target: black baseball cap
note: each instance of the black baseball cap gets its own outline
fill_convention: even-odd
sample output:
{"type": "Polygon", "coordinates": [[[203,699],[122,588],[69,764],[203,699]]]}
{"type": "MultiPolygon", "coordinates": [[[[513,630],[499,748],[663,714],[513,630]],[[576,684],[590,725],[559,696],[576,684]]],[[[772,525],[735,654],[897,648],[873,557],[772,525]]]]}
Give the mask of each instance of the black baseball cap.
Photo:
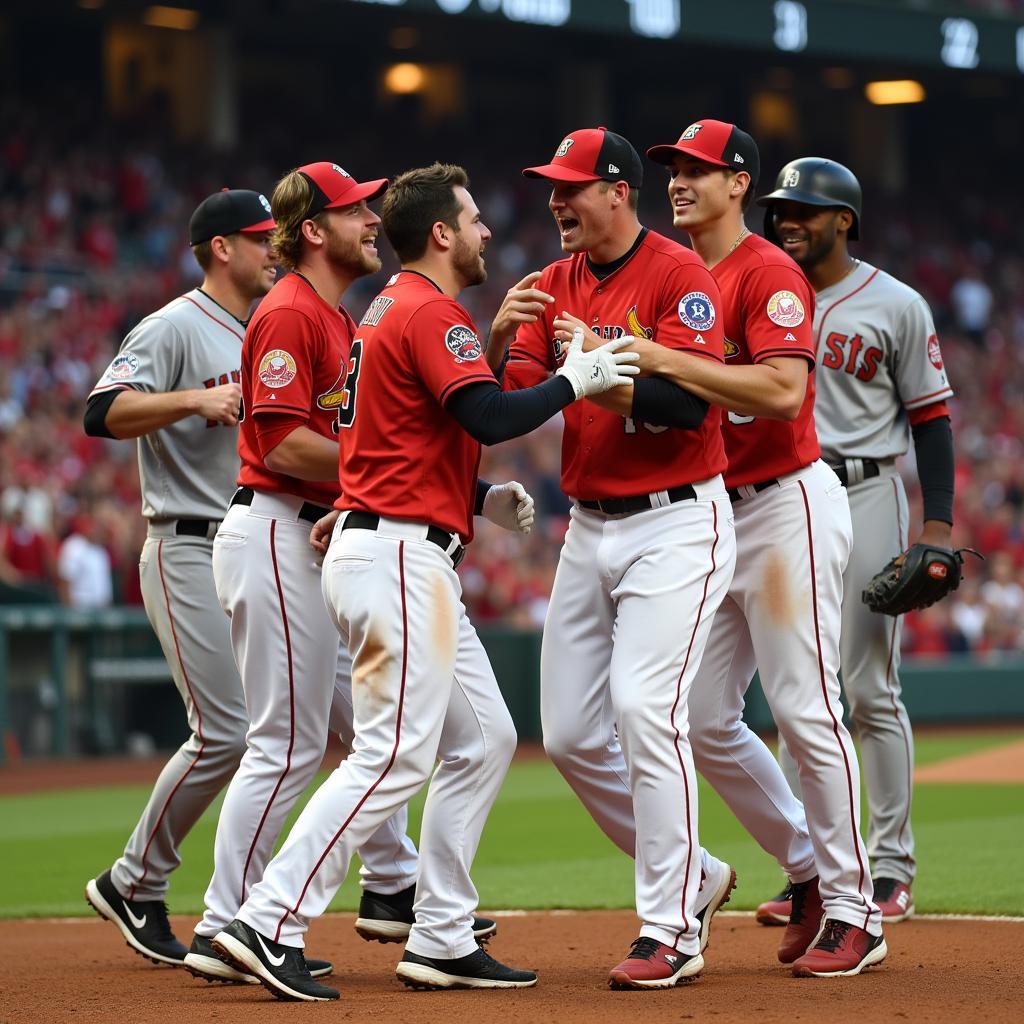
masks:
{"type": "Polygon", "coordinates": [[[688,126],[682,133],[676,143],[656,145],[647,150],[647,156],[658,163],[671,164],[676,154],[686,154],[717,166],[746,171],[751,177],[750,190],[756,186],[759,175],[759,152],[756,142],[749,134],[733,124],[711,119],[703,119],[688,126]]]}
{"type": "Polygon", "coordinates": [[[255,233],[270,231],[276,227],[269,202],[264,195],[255,191],[225,188],[203,200],[193,213],[189,223],[189,244],[193,246],[208,241],[216,236],[227,236],[238,232],[255,233]]]}
{"type": "Polygon", "coordinates": [[[522,172],[524,176],[560,182],[625,181],[632,187],[641,188],[643,178],[643,165],[638,153],[627,139],[603,127],[578,130],[566,136],[557,148],[549,164],[526,168],[522,172]]]}

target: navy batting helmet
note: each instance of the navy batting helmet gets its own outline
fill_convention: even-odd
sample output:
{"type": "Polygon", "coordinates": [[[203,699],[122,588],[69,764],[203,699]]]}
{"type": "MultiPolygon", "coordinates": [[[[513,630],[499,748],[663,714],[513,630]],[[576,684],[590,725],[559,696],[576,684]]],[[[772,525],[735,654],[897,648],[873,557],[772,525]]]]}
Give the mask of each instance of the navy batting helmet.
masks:
{"type": "Polygon", "coordinates": [[[778,241],[772,221],[772,207],[775,202],[785,200],[817,206],[838,206],[851,210],[853,221],[848,233],[849,240],[858,240],[862,200],[861,187],[855,175],[842,164],[825,158],[808,157],[795,160],[784,166],[777,176],[775,191],[757,199],[759,205],[766,207],[764,227],[765,237],[774,242],[778,241]]]}

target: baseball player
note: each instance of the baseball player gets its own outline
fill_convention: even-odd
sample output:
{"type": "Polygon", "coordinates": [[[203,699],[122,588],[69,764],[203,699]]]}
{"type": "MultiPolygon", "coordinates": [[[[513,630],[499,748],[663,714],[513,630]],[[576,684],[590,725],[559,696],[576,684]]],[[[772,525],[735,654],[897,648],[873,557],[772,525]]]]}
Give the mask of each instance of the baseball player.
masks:
{"type": "Polygon", "coordinates": [[[487,278],[482,253],[490,235],[467,188],[466,172],[456,166],[437,164],[405,172],[392,185],[383,202],[383,227],[403,266],[370,305],[357,331],[336,411],[340,428],[342,497],[313,536],[332,534],[323,569],[323,592],[353,661],[355,751],[325,782],[299,817],[285,844],[230,926],[213,940],[220,953],[257,975],[278,998],[311,1001],[337,999],[340,993],[309,978],[300,948],[310,920],[326,910],[360,841],[421,788],[434,768],[424,812],[415,923],[396,974],[410,987],[517,988],[535,985],[537,974],[500,964],[475,943],[471,923],[477,897],[469,872],[485,821],[515,749],[515,731],[482,646],[463,606],[456,568],[472,535],[474,511],[511,530],[526,531],[533,519],[533,502],[517,482],[490,487],[477,481],[481,442],[494,443],[529,431],[582,396],[626,382],[630,368],[616,341],[585,355],[577,342],[559,376],[519,395],[503,394],[486,362],[475,324],[456,298],[460,291],[487,278]]]}
{"type": "MultiPolygon", "coordinates": [[[[339,302],[350,282],[381,267],[374,244],[380,219],[366,205],[387,187],[383,179],[360,184],[335,163],[309,163],[285,176],[276,186],[271,203],[277,224],[272,242],[281,262],[291,271],[274,286],[249,323],[241,353],[242,417],[238,485],[213,544],[213,576],[220,604],[230,617],[230,633],[250,720],[244,756],[226,793],[217,828],[214,873],[205,897],[206,908],[185,966],[204,976],[255,979],[224,964],[211,948],[209,939],[230,921],[265,868],[288,812],[322,761],[329,729],[342,727],[349,686],[347,657],[342,657],[319,590],[319,566],[308,546],[309,527],[328,510],[338,494],[336,420],[353,323],[339,302]]],[[[388,871],[386,892],[400,893],[416,881],[416,852],[404,833],[404,811],[375,837],[381,855],[364,858],[388,871]]],[[[331,971],[328,963],[310,961],[309,968],[318,975],[331,971]]],[[[371,868],[363,882],[385,877],[371,868]]]]}
{"type": "Polygon", "coordinates": [[[697,766],[764,848],[779,858],[799,894],[778,955],[798,975],[852,975],[884,958],[886,950],[859,827],[859,770],[852,742],[843,724],[837,676],[842,576],[850,551],[850,518],[845,492],[834,472],[820,460],[813,420],[813,346],[810,327],[814,298],[799,268],[777,248],[748,232],[742,218],[758,176],[759,156],[754,139],[734,125],[705,118],[687,127],[675,144],[652,147],[648,156],[669,166],[668,192],[675,226],[687,232],[697,253],[721,287],[726,366],[638,340],[642,369],[668,378],[729,411],[723,430],[729,462],[726,481],[735,516],[737,552],[735,576],[718,613],[691,694],[692,743],[697,766]],[[756,667],[778,726],[797,762],[809,825],[768,750],[742,721],[744,695],[756,667]]]}
{"type": "MultiPolygon", "coordinates": [[[[909,524],[905,491],[894,461],[907,452],[912,433],[923,494],[924,520],[918,542],[949,549],[951,537],[954,473],[952,433],[946,400],[952,395],[930,311],[919,294],[881,270],[851,256],[846,243],[859,237],[862,189],[852,172],[834,161],[813,157],[794,160],[779,172],[775,190],[757,201],[766,208],[765,234],[800,265],[817,294],[812,338],[818,362],[815,419],[823,456],[847,488],[853,527],[853,551],[845,572],[840,646],[843,682],[863,764],[869,811],[868,846],[876,901],[886,922],[898,922],[913,914],[911,888],[916,866],[910,817],[914,755],[912,733],[899,682],[901,617],[873,614],[860,597],[871,578],[893,555],[907,548],[909,524]]],[[[758,919],[765,923],[788,913],[788,893],[758,908],[758,919]]],[[[795,791],[800,792],[789,753],[783,745],[779,753],[795,791]]]]}
{"type": "Polygon", "coordinates": [[[120,860],[86,886],[86,898],[99,914],[117,925],[130,947],[157,963],[182,964],[188,951],[171,933],[164,902],[171,872],[180,864],[180,842],[234,773],[244,749],[248,718],[228,636],[228,623],[215,598],[211,565],[213,537],[228,502],[238,467],[236,427],[240,400],[239,368],[242,339],[251,304],[270,290],[276,273],[268,236],[275,223],[265,197],[250,190],[224,190],[205,199],[190,217],[189,240],[204,276],[201,284],[144,319],[131,331],[89,397],[83,425],[90,436],[137,439],[143,514],[149,530],[140,560],[140,581],[145,607],[185,706],[191,735],[165,766],[120,860]]]}
{"type": "MultiPolygon", "coordinates": [[[[688,693],[718,606],[728,587],[736,557],[732,513],[721,475],[726,465],[719,410],[668,381],[640,379],[566,410],[562,454],[562,489],[573,498],[569,527],[557,569],[542,643],[541,708],[545,749],[605,833],[636,861],[636,905],[642,928],[628,955],[610,972],[609,985],[618,988],[667,988],[701,972],[711,918],[735,885],[733,869],[709,856],[702,859],[697,837],[697,790],[687,724],[688,693]]],[[[550,205],[566,257],[543,270],[534,289],[556,301],[536,303],[533,320],[515,330],[503,378],[509,389],[528,387],[559,371],[573,328],[620,340],[651,338],[655,348],[689,352],[710,366],[724,359],[719,287],[690,250],[641,226],[635,211],[643,174],[641,160],[628,140],[603,128],[574,131],[563,139],[550,162],[523,172],[551,183],[550,205]],[[554,321],[567,309],[580,317],[558,337],[554,321]]],[[[502,353],[492,334],[491,365],[499,365],[502,353]]]]}

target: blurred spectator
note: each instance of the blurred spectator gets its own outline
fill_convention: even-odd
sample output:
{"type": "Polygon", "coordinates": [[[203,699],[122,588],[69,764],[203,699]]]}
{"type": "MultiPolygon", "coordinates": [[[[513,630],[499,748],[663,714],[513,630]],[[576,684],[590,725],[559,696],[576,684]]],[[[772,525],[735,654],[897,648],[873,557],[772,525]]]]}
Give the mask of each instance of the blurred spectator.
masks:
{"type": "Polygon", "coordinates": [[[56,576],[53,552],[50,539],[38,530],[25,523],[22,508],[17,504],[0,514],[0,580],[12,587],[26,588],[35,591],[37,595],[52,594],[56,576]]]}
{"type": "Polygon", "coordinates": [[[101,530],[98,520],[90,515],[79,515],[76,519],[74,529],[61,545],[58,557],[59,590],[64,603],[75,609],[89,609],[110,606],[113,598],[113,585],[110,554],[100,542],[101,530]]]}
{"type": "Polygon", "coordinates": [[[984,281],[980,272],[975,266],[969,266],[962,277],[952,286],[950,297],[957,324],[967,337],[980,347],[983,343],[989,326],[994,298],[991,290],[984,281]]]}

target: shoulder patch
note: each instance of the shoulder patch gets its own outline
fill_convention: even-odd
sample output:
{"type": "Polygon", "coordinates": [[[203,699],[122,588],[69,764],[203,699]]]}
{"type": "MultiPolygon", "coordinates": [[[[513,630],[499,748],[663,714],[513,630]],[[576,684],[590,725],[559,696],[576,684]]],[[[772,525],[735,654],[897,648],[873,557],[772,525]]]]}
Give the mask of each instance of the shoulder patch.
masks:
{"type": "Polygon", "coordinates": [[[477,359],[482,355],[482,345],[476,334],[470,327],[463,325],[457,325],[449,328],[445,336],[445,344],[447,348],[456,358],[456,362],[465,362],[477,359]]]}
{"type": "Polygon", "coordinates": [[[715,309],[709,297],[703,292],[695,291],[687,294],[680,299],[678,306],[678,312],[679,318],[683,324],[695,331],[704,331],[709,329],[714,325],[716,318],[715,309]]]}
{"type": "Polygon", "coordinates": [[[259,365],[258,372],[259,380],[267,387],[273,389],[280,388],[290,384],[295,377],[297,372],[295,360],[287,351],[280,349],[274,349],[265,354],[259,365]]]}
{"type": "Polygon", "coordinates": [[[134,376],[139,367],[139,359],[134,353],[128,352],[115,356],[105,375],[114,380],[127,380],[134,376]]]}
{"type": "Polygon", "coordinates": [[[943,370],[943,362],[937,336],[933,334],[928,337],[927,350],[929,360],[934,367],[938,370],[943,370]]]}
{"type": "Polygon", "coordinates": [[[805,312],[802,302],[796,294],[787,290],[781,290],[776,292],[769,298],[766,309],[769,319],[780,326],[793,327],[800,325],[805,320],[805,312]]]}

